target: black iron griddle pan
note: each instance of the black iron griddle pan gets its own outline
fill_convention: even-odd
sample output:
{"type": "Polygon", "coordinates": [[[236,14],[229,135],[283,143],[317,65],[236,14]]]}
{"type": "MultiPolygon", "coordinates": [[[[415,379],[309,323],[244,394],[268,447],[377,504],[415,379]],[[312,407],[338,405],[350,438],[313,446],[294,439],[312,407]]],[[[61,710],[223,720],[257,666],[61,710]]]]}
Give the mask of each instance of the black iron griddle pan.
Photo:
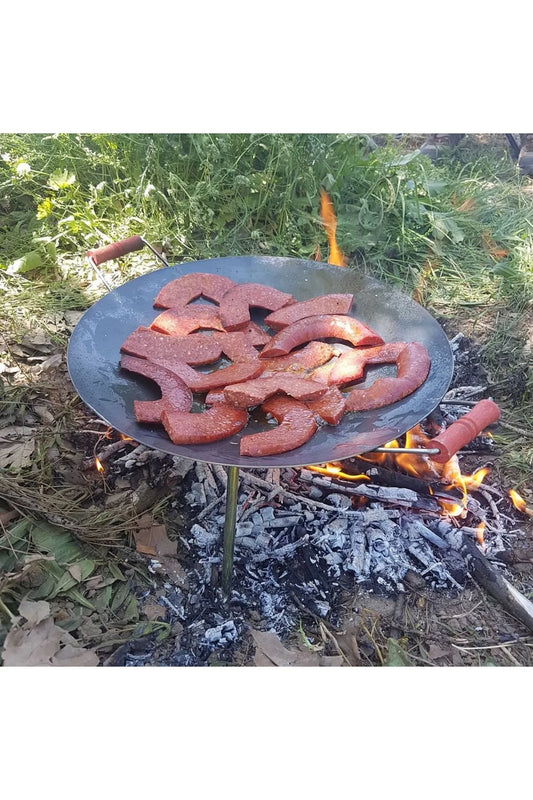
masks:
{"type": "MultiPolygon", "coordinates": [[[[189,262],[156,270],[132,280],[109,292],[86,311],[71,335],[67,358],[69,372],[73,385],[85,404],[112,427],[138,442],[158,450],[196,460],[241,467],[304,466],[344,459],[369,451],[400,436],[428,415],[440,402],[448,387],[453,372],[453,356],[444,330],[427,311],[405,294],[354,269],[337,267],[319,262],[280,257],[240,256],[189,262]],[[354,299],[351,314],[379,333],[385,341],[416,341],[425,345],[431,358],[430,373],[424,384],[411,395],[389,406],[374,410],[346,414],[338,426],[323,425],[305,445],[283,454],[254,458],[240,457],[239,442],[241,435],[267,429],[267,422],[252,419],[244,432],[229,439],[205,445],[179,446],[172,443],[161,426],[139,425],[133,415],[133,399],[156,399],[159,395],[157,387],[147,379],[119,370],[120,346],[138,325],[148,326],[162,310],[153,308],[153,302],[160,289],[171,280],[189,272],[206,272],[226,276],[237,282],[253,282],[262,283],[292,294],[297,301],[328,293],[353,293],[354,299]]],[[[380,375],[394,374],[394,366],[372,367],[366,380],[370,382],[380,375]]],[[[253,317],[259,323],[264,315],[258,314],[253,317]]]]}

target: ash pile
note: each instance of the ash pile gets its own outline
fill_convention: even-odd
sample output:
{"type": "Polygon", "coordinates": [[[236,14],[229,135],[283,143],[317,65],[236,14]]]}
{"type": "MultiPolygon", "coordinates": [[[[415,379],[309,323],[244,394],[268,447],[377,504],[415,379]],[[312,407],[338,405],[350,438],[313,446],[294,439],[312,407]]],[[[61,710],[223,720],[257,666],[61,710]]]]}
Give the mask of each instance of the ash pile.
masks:
{"type": "MultiPolygon", "coordinates": [[[[341,464],[352,473],[297,468],[241,470],[238,503],[231,598],[225,600],[220,585],[227,473],[222,466],[155,454],[159,476],[163,465],[182,474],[181,490],[171,504],[169,520],[174,514],[187,522],[177,530],[179,564],[182,570],[179,580],[163,578],[157,558],[148,564],[155,581],[145,595],[166,608],[168,621],[180,629],[171,648],[130,653],[124,662],[126,666],[157,665],[202,666],[213,660],[231,663],[249,628],[275,632],[282,640],[295,632],[304,620],[323,620],[335,627],[341,626],[346,603],[358,586],[370,592],[394,595],[411,590],[459,593],[466,584],[473,557],[496,561],[520,533],[507,496],[497,488],[476,481],[467,495],[442,484],[438,477],[422,479],[406,474],[390,463],[390,456],[356,458],[341,464]]],[[[428,427],[451,424],[486,393],[485,385],[459,386],[455,380],[439,408],[426,420],[428,427]]],[[[494,447],[491,437],[479,436],[469,447],[469,453],[490,455],[494,447]]],[[[134,468],[136,459],[146,465],[149,450],[140,446],[121,460],[134,468]]],[[[467,356],[463,336],[451,341],[460,367],[467,356]]]]}

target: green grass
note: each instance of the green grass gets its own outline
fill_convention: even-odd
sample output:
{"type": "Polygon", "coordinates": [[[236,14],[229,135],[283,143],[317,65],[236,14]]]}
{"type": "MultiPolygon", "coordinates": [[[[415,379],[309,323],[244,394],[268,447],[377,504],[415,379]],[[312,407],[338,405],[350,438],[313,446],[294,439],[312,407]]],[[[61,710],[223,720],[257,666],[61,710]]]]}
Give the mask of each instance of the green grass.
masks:
{"type": "MultiPolygon", "coordinates": [[[[338,218],[337,238],[353,269],[362,269],[417,295],[430,311],[469,326],[483,346],[483,358],[495,384],[495,396],[511,409],[525,407],[532,399],[531,354],[526,347],[533,305],[533,193],[527,190],[531,182],[518,176],[502,138],[492,137],[483,146],[471,135],[455,153],[435,165],[396,142],[374,150],[366,136],[306,134],[225,134],[89,135],[1,134],[0,139],[0,290],[3,294],[2,327],[12,338],[37,325],[45,328],[50,317],[67,309],[83,309],[106,291],[87,268],[85,251],[137,233],[164,250],[171,262],[241,254],[264,254],[310,258],[318,245],[327,258],[326,238],[318,215],[320,186],[330,193],[338,218]]],[[[156,267],[152,254],[144,251],[104,265],[109,280],[115,285],[156,267]]]]}

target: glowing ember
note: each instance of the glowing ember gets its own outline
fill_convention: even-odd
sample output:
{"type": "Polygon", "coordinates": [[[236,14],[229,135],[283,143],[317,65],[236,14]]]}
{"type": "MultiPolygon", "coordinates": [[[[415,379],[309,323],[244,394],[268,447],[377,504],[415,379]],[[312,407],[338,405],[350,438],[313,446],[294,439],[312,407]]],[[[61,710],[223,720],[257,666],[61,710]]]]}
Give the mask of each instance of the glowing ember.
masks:
{"type": "Polygon", "coordinates": [[[128,441],[133,441],[132,438],[121,433],[119,435],[121,440],[128,441]]]}
{"type": "Polygon", "coordinates": [[[98,457],[95,457],[95,466],[97,471],[100,472],[104,472],[104,468],[98,457]]]}
{"type": "Polygon", "coordinates": [[[528,508],[525,499],[517,492],[513,489],[508,490],[508,494],[514,506],[521,512],[533,518],[533,509],[528,508]]]}
{"type": "Polygon", "coordinates": [[[476,531],[476,539],[479,545],[483,546],[484,544],[484,538],[485,522],[481,521],[479,525],[477,526],[476,531]]]}
{"type": "Polygon", "coordinates": [[[337,219],[335,215],[331,200],[325,190],[321,188],[320,210],[320,214],[327,238],[329,247],[329,252],[328,263],[339,266],[345,267],[347,262],[345,257],[337,245],[336,238],[337,219]]]}

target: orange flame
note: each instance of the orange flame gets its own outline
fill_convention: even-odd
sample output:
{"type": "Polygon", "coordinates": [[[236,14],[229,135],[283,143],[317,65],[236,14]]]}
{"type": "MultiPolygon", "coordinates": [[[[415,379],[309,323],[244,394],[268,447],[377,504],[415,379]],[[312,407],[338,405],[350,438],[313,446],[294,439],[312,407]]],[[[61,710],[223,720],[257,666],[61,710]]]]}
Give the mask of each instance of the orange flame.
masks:
{"type": "Polygon", "coordinates": [[[132,438],[121,433],[119,435],[121,440],[128,441],[133,441],[132,438]]]}
{"type": "Polygon", "coordinates": [[[351,481],[370,481],[369,477],[363,474],[359,474],[355,475],[343,472],[341,466],[333,463],[327,463],[325,467],[313,466],[306,467],[310,470],[322,474],[351,481]]]}
{"type": "Polygon", "coordinates": [[[334,212],[333,205],[329,196],[325,190],[320,188],[320,214],[327,238],[329,247],[329,252],[328,263],[339,266],[345,267],[347,262],[344,255],[337,245],[336,238],[337,219],[334,212]]]}
{"type": "MultiPolygon", "coordinates": [[[[364,455],[359,455],[358,458],[364,461],[367,461],[371,463],[381,464],[388,458],[393,457],[393,454],[375,453],[370,452],[364,455]]],[[[382,446],[388,448],[396,448],[400,446],[397,440],[393,440],[382,446]]]]}
{"type": "Polygon", "coordinates": [[[533,518],[533,509],[528,508],[525,499],[517,492],[513,489],[509,489],[508,494],[515,508],[521,512],[533,518]]]}
{"type": "Polygon", "coordinates": [[[104,468],[98,457],[95,457],[95,466],[97,471],[100,472],[104,472],[104,468]]]}

